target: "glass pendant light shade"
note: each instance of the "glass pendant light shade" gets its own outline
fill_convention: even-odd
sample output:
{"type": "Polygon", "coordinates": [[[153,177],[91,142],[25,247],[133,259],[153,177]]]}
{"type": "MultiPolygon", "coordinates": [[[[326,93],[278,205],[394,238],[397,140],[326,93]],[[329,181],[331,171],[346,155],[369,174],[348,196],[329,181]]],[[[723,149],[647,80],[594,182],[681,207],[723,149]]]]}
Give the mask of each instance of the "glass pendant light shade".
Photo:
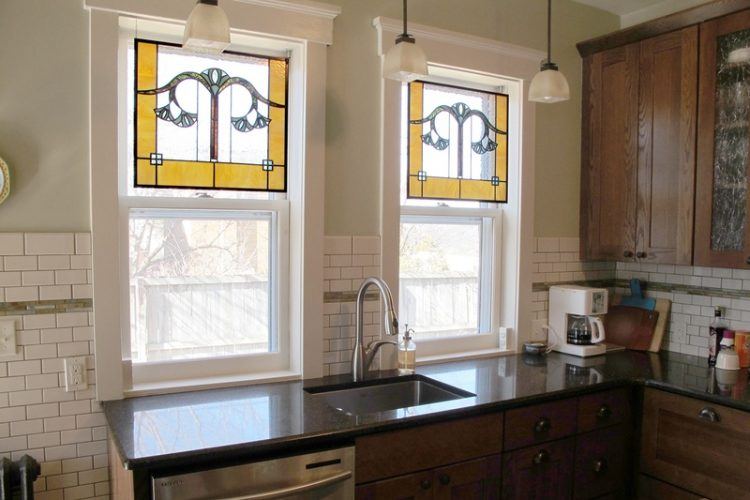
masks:
{"type": "Polygon", "coordinates": [[[556,67],[550,67],[545,64],[532,80],[529,89],[529,100],[534,102],[551,103],[559,102],[569,100],[570,96],[570,92],[569,85],[565,76],[556,67]]]}
{"type": "Polygon", "coordinates": [[[183,47],[196,52],[220,54],[230,43],[230,28],[229,21],[224,11],[218,5],[218,0],[199,0],[188,17],[183,38],[183,47]]]}
{"type": "Polygon", "coordinates": [[[570,96],[570,92],[569,85],[566,78],[559,70],[557,65],[552,62],[551,53],[551,0],[548,0],[547,35],[547,59],[543,61],[539,72],[535,75],[530,84],[529,91],[529,100],[533,102],[550,103],[554,103],[569,100],[570,96]]]}
{"type": "Polygon", "coordinates": [[[415,40],[407,31],[407,0],[403,0],[403,33],[397,37],[395,45],[386,53],[385,59],[383,65],[383,77],[390,79],[405,82],[411,82],[420,78],[427,76],[428,72],[427,59],[425,53],[420,47],[416,45],[415,40]]]}
{"type": "Polygon", "coordinates": [[[424,51],[411,40],[399,40],[386,54],[383,66],[383,74],[385,78],[406,82],[410,82],[423,77],[427,75],[427,59],[424,51]]]}

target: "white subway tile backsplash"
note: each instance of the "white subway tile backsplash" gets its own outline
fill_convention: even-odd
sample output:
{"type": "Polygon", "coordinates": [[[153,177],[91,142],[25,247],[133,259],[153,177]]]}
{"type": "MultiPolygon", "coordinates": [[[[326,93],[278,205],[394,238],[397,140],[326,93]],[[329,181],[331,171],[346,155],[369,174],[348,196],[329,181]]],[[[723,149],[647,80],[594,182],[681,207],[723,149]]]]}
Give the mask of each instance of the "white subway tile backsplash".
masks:
{"type": "MultiPolygon", "coordinates": [[[[0,455],[16,460],[26,452],[42,463],[42,476],[35,482],[35,497],[41,500],[83,498],[108,498],[109,492],[106,423],[99,405],[94,401],[96,376],[92,367],[88,369],[90,386],[86,391],[66,392],[64,386],[63,357],[85,355],[93,368],[93,314],[89,311],[65,313],[30,314],[17,317],[19,354],[12,360],[0,362],[0,455]]],[[[89,233],[0,233],[0,301],[18,302],[65,299],[92,299],[91,274],[91,239],[89,233]]]]}

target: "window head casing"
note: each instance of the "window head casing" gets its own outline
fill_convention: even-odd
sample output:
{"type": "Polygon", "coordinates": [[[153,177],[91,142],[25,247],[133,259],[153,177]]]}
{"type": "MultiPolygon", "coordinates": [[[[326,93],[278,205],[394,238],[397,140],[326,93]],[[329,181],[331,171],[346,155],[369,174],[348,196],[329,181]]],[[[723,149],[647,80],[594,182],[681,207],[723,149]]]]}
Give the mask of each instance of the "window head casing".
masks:
{"type": "Polygon", "coordinates": [[[191,53],[174,44],[136,39],[134,71],[134,187],[286,192],[287,179],[287,123],[288,59],[229,52],[220,56],[191,53]]]}

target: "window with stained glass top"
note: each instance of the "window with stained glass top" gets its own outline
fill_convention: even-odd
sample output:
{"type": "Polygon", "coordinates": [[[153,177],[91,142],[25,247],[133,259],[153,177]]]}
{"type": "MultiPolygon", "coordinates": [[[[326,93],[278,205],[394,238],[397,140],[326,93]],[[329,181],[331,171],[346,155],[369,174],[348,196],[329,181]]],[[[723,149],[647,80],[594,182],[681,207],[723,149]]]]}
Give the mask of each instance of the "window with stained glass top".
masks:
{"type": "Polygon", "coordinates": [[[287,97],[288,59],[226,52],[218,56],[192,53],[172,44],[143,40],[135,40],[134,187],[285,192],[287,175],[287,97]]]}
{"type": "Polygon", "coordinates": [[[507,202],[508,162],[508,95],[442,84],[417,81],[409,84],[408,97],[408,135],[407,196],[412,199],[457,200],[502,203],[507,202]]]}

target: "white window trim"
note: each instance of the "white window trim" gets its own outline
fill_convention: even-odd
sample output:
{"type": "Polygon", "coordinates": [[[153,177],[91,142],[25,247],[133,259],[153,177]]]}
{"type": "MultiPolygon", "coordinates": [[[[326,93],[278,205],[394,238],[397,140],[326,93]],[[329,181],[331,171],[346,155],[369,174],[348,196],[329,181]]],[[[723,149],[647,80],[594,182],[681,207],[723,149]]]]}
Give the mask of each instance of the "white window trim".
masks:
{"type": "MultiPolygon", "coordinates": [[[[500,247],[495,249],[498,268],[493,271],[497,276],[493,302],[492,323],[497,330],[487,334],[480,334],[469,344],[464,336],[459,339],[424,341],[418,345],[418,362],[428,358],[473,357],[500,352],[499,342],[500,330],[507,338],[507,351],[515,352],[531,332],[534,181],[534,151],[535,105],[527,100],[528,86],[545,56],[544,52],[492,40],[411,23],[408,29],[426,53],[431,67],[453,69],[477,75],[477,83],[481,84],[486,76],[499,76],[518,82],[520,114],[510,123],[521,133],[518,168],[509,167],[508,203],[503,207],[501,228],[503,236],[500,247]]],[[[382,246],[381,253],[383,278],[391,284],[398,305],[398,263],[399,223],[402,210],[400,198],[400,113],[401,83],[384,79],[382,87],[382,151],[381,165],[382,211],[381,222],[382,246]]],[[[382,59],[402,29],[402,22],[396,19],[377,17],[372,22],[378,33],[378,52],[382,59]]],[[[405,208],[410,214],[413,209],[405,208]]]]}
{"type": "MultiPolygon", "coordinates": [[[[321,376],[323,368],[322,298],[323,280],[323,231],[319,222],[323,217],[324,182],[326,45],[332,43],[333,19],[341,12],[338,7],[310,1],[294,6],[283,0],[242,0],[222,4],[232,22],[232,33],[267,36],[297,44],[298,51],[291,63],[300,65],[289,70],[297,75],[294,85],[290,75],[290,103],[296,98],[303,113],[296,130],[289,132],[301,139],[296,163],[301,166],[293,177],[290,171],[288,201],[289,221],[288,302],[290,338],[289,369],[265,374],[261,381],[321,376]]],[[[122,211],[117,194],[121,143],[118,111],[121,81],[119,70],[120,25],[122,16],[183,24],[192,5],[179,0],[85,0],[84,6],[90,11],[90,120],[92,228],[97,395],[98,400],[113,400],[140,393],[131,387],[128,363],[122,361],[130,356],[123,349],[123,336],[130,333],[122,327],[127,323],[127,297],[122,296],[122,280],[128,280],[128,274],[123,274],[121,252],[125,248],[122,211]]],[[[170,391],[257,381],[259,374],[240,374],[168,383],[170,391]]],[[[166,388],[153,385],[141,389],[145,393],[163,392],[166,388]]],[[[222,206],[238,208],[235,201],[225,200],[222,206]]],[[[245,200],[242,209],[255,208],[245,200]]]]}

